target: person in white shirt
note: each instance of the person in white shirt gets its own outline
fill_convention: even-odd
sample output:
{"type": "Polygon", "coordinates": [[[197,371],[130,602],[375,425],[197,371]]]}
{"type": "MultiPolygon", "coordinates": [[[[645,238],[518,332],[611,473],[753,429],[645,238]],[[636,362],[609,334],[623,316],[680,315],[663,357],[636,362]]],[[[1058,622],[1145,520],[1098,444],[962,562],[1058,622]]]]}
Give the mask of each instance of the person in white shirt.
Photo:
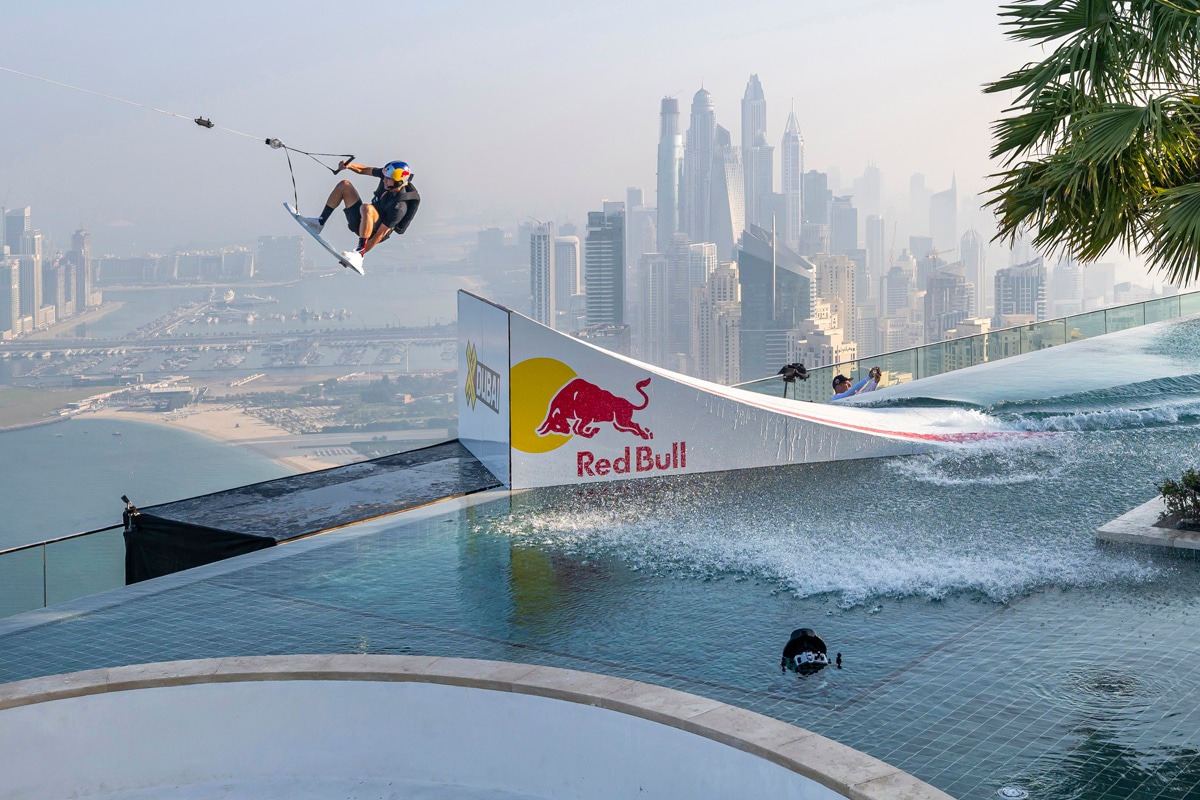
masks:
{"type": "Polygon", "coordinates": [[[867,377],[852,385],[849,379],[840,373],[833,380],[833,389],[835,393],[830,402],[836,401],[875,390],[882,379],[881,369],[877,366],[870,369],[867,377]]]}

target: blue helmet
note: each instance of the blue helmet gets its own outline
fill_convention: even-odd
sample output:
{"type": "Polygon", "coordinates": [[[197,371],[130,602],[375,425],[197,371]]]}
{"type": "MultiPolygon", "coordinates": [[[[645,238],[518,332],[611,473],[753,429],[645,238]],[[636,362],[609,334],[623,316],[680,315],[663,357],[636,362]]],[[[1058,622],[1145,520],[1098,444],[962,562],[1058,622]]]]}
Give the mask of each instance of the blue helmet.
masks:
{"type": "Polygon", "coordinates": [[[402,161],[390,161],[382,169],[383,177],[389,179],[402,186],[411,180],[413,174],[408,164],[402,161]]]}

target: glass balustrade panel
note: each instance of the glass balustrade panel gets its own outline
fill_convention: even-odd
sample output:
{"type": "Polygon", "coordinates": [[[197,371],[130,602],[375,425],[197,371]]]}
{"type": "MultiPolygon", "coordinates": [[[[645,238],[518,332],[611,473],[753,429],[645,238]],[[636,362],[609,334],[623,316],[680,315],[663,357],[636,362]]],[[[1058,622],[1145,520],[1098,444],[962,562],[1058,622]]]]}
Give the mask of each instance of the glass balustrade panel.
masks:
{"type": "Polygon", "coordinates": [[[1115,308],[1105,310],[1106,333],[1112,333],[1140,326],[1145,324],[1144,309],[1142,304],[1115,308]]]}
{"type": "Polygon", "coordinates": [[[0,618],[5,617],[43,607],[44,603],[43,564],[43,547],[38,546],[0,554],[0,618]]]}
{"type": "Polygon", "coordinates": [[[125,546],[122,526],[46,544],[46,600],[50,605],[120,587],[125,585],[125,546]]]}
{"type": "Polygon", "coordinates": [[[1149,301],[1143,304],[1145,324],[1149,324],[1175,318],[1180,316],[1180,298],[1176,296],[1149,301]]]}
{"type": "Polygon", "coordinates": [[[1200,314],[1200,292],[1193,292],[1179,296],[1180,310],[1181,317],[1196,314],[1200,314]]]}
{"type": "Polygon", "coordinates": [[[1096,337],[1106,333],[1105,318],[1105,311],[1099,310],[1088,313],[1069,317],[1065,320],[1067,341],[1076,341],[1096,337]]]}
{"type": "Polygon", "coordinates": [[[1021,327],[1021,353],[1033,352],[1065,343],[1065,320],[1043,322],[1021,327]]]}

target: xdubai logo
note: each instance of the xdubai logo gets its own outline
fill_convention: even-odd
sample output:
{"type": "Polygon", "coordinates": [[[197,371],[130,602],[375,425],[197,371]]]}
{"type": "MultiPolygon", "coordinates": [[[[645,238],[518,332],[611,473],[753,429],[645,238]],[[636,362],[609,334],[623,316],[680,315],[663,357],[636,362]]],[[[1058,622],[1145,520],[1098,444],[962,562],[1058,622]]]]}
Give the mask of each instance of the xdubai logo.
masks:
{"type": "MultiPolygon", "coordinates": [[[[518,451],[533,454],[549,453],[565,445],[577,436],[588,441],[603,431],[626,434],[648,442],[654,439],[651,430],[634,419],[635,413],[646,409],[651,402],[647,389],[651,382],[650,377],[636,382],[633,388],[641,397],[640,405],[577,376],[566,364],[551,358],[533,358],[515,365],[510,372],[512,381],[511,444],[518,451]]],[[[576,451],[577,478],[644,473],[659,470],[686,469],[686,442],[674,442],[657,452],[649,445],[602,448],[603,440],[590,449],[576,451]]]]}
{"type": "Polygon", "coordinates": [[[469,340],[466,349],[467,370],[464,390],[467,402],[473,411],[477,400],[494,412],[499,413],[499,399],[500,377],[498,373],[478,361],[476,349],[469,340]]]}

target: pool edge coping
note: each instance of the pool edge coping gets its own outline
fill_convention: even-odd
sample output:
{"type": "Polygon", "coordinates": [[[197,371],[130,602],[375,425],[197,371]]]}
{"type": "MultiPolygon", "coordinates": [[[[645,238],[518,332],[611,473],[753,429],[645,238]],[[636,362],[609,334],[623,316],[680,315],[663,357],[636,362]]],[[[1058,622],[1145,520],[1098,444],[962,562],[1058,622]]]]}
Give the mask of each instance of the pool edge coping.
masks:
{"type": "Polygon", "coordinates": [[[1162,494],[1151,499],[1097,528],[1097,540],[1102,543],[1135,544],[1184,551],[1200,551],[1200,532],[1161,527],[1154,525],[1167,510],[1162,494]]]}
{"type": "Polygon", "coordinates": [[[954,800],[950,795],[878,759],[813,732],[732,705],[666,687],[594,673],[530,664],[432,656],[310,654],[285,656],[246,656],[167,662],[104,668],[0,684],[0,712],[18,707],[113,692],[203,684],[264,681],[344,681],[415,682],[530,695],[607,709],[695,734],[768,761],[818,783],[850,800],[954,800]]]}

